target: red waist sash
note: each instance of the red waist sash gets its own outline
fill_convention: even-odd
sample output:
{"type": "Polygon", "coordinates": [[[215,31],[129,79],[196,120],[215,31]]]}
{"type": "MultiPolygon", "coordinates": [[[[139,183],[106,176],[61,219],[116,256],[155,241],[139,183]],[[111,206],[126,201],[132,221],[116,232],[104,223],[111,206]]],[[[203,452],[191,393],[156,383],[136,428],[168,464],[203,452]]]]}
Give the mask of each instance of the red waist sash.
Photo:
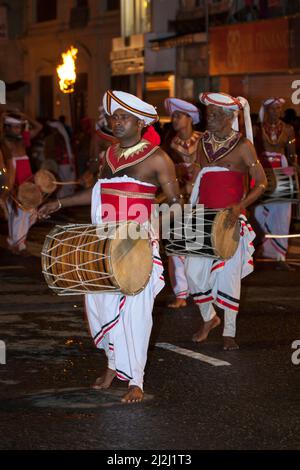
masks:
{"type": "Polygon", "coordinates": [[[150,218],[155,198],[157,187],[147,186],[140,183],[124,182],[108,182],[101,184],[101,216],[103,222],[133,220],[141,224],[150,218]]]}
{"type": "Polygon", "coordinates": [[[244,193],[244,176],[242,173],[235,171],[220,171],[218,172],[208,172],[203,175],[200,182],[199,195],[198,203],[202,204],[206,207],[211,209],[224,208],[232,204],[239,203],[243,197],[244,193]]]}
{"type": "Polygon", "coordinates": [[[279,153],[272,153],[272,155],[263,153],[260,157],[260,159],[261,163],[264,168],[278,168],[282,167],[282,155],[279,153]]]}
{"type": "Polygon", "coordinates": [[[31,178],[32,174],[32,172],[29,159],[26,155],[22,157],[15,157],[16,170],[15,173],[15,184],[19,185],[30,178],[31,178]]]}

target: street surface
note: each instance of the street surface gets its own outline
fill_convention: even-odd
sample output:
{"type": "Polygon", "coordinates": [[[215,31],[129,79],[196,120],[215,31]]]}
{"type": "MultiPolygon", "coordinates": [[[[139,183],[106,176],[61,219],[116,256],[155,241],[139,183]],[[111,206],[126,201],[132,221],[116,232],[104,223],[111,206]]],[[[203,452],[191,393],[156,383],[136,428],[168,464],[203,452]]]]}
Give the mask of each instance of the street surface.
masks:
{"type": "Polygon", "coordinates": [[[45,236],[55,223],[89,222],[89,208],[75,208],[55,215],[50,219],[35,226],[30,230],[29,251],[35,255],[27,258],[12,255],[5,248],[5,222],[0,225],[0,338],[6,345],[6,364],[0,364],[0,449],[188,449],[300,449],[300,364],[292,364],[293,342],[300,339],[300,239],[294,239],[288,255],[296,270],[291,272],[277,271],[273,262],[258,261],[255,273],[243,281],[237,340],[240,345],[240,351],[223,352],[220,327],[212,331],[207,342],[201,345],[191,342],[191,336],[200,326],[200,314],[190,300],[187,307],[175,311],[166,307],[172,296],[169,284],[160,294],[155,303],[153,328],[145,379],[145,399],[143,403],[130,405],[119,402],[126,389],[124,382],[115,381],[110,390],[101,392],[91,389],[91,385],[106,366],[104,353],[96,350],[89,335],[81,296],[59,297],[51,293],[44,280],[41,271],[40,251],[45,236]]]}

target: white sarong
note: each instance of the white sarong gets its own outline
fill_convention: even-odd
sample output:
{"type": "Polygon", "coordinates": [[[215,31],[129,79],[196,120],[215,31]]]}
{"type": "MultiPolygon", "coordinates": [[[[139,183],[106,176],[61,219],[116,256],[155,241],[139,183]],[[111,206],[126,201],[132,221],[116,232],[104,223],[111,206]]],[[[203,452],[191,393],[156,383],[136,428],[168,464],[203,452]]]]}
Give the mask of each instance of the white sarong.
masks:
{"type": "MultiPolygon", "coordinates": [[[[150,228],[153,253],[153,269],[149,282],[142,292],[134,296],[130,296],[119,293],[108,293],[86,294],[85,301],[87,315],[92,336],[97,347],[104,350],[108,359],[108,367],[116,372],[116,376],[122,380],[129,381],[129,385],[134,385],[143,389],[143,383],[144,369],[146,364],[148,347],[152,326],[152,312],[155,297],[164,286],[163,268],[159,253],[159,244],[153,232],[150,228]]],[[[130,182],[153,186],[130,177],[125,176],[120,178],[104,179],[98,181],[93,188],[91,215],[93,224],[101,224],[101,183],[108,182],[114,183],[123,182],[130,182]]]]}
{"type": "Polygon", "coordinates": [[[185,273],[185,256],[168,256],[168,261],[169,275],[172,288],[176,297],[180,299],[186,299],[188,296],[188,285],[185,273]]]}
{"type": "MultiPolygon", "coordinates": [[[[239,306],[241,287],[241,279],[250,274],[253,270],[253,260],[252,256],[254,251],[253,241],[255,237],[255,233],[244,215],[240,215],[239,219],[240,227],[240,241],[236,252],[233,257],[226,261],[219,259],[215,259],[203,256],[187,256],[185,266],[189,289],[195,303],[199,308],[204,321],[209,321],[215,316],[215,312],[212,306],[213,302],[225,311],[225,318],[223,335],[235,337],[235,329],[236,317],[239,310],[239,306]]],[[[199,188],[203,174],[212,171],[230,171],[226,168],[218,167],[206,167],[199,173],[192,193],[190,202],[193,206],[198,202],[199,188]]]]}
{"type": "MultiPolygon", "coordinates": [[[[286,203],[273,202],[264,204],[256,206],[254,213],[255,218],[259,224],[264,233],[269,234],[276,234],[280,235],[289,234],[291,219],[291,210],[292,206],[291,203],[286,203]]],[[[266,238],[263,243],[262,248],[262,255],[268,258],[279,260],[285,260],[288,247],[288,239],[284,238],[278,239],[266,238]]],[[[281,154],[281,165],[283,169],[288,166],[287,158],[281,154]]]]}

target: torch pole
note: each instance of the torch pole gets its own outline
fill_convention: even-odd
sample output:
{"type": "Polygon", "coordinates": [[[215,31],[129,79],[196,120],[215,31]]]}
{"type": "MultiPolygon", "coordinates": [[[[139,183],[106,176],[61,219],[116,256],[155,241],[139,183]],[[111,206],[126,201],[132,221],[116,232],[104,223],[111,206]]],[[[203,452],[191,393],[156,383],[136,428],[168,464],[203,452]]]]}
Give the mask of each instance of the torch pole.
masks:
{"type": "MultiPolygon", "coordinates": [[[[74,93],[72,92],[73,93],[69,93],[69,99],[70,113],[71,125],[73,136],[75,136],[77,131],[77,127],[76,110],[75,104],[74,93]]],[[[73,166],[76,177],[77,178],[78,178],[76,161],[75,148],[73,148],[74,144],[74,138],[73,140],[72,138],[73,142],[71,142],[73,157],[73,166]]]]}

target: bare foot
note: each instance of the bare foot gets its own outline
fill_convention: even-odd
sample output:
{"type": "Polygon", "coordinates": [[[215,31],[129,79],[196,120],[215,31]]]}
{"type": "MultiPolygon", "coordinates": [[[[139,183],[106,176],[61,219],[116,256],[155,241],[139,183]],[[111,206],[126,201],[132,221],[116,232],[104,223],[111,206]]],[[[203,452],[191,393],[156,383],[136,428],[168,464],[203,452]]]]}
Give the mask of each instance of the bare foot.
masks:
{"type": "Polygon", "coordinates": [[[187,303],[185,299],[177,298],[176,297],[175,301],[169,304],[168,305],[169,308],[173,308],[175,309],[179,308],[184,307],[188,304],[187,303]]]}
{"type": "Polygon", "coordinates": [[[113,380],[116,375],[116,373],[115,371],[108,368],[107,368],[105,373],[101,376],[96,379],[95,384],[91,387],[97,390],[106,389],[108,389],[110,386],[113,380]]]}
{"type": "Polygon", "coordinates": [[[223,349],[226,351],[237,350],[239,349],[239,345],[236,342],[234,338],[230,337],[223,336],[223,349]]]}
{"type": "Polygon", "coordinates": [[[193,335],[192,340],[195,342],[202,342],[206,340],[210,331],[219,325],[221,321],[219,317],[216,314],[210,321],[206,322],[204,322],[202,326],[199,331],[198,331],[193,335]]]}
{"type": "Polygon", "coordinates": [[[276,270],[287,271],[295,271],[295,268],[291,266],[285,261],[278,261],[276,266],[276,270]]]}
{"type": "Polygon", "coordinates": [[[123,402],[130,403],[135,403],[140,402],[143,400],[144,394],[142,390],[137,386],[129,386],[128,388],[128,392],[124,395],[121,401],[123,402]]]}

